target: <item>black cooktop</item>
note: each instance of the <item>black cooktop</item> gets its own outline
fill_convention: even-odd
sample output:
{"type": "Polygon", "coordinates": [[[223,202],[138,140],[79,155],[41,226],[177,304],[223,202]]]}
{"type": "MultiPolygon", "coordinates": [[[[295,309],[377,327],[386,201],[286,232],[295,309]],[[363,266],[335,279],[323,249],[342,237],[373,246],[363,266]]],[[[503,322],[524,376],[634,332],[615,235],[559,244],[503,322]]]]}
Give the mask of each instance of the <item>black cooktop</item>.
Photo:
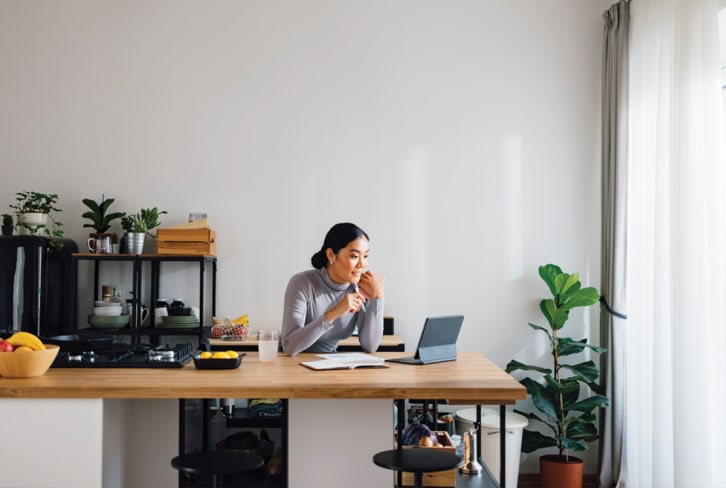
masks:
{"type": "Polygon", "coordinates": [[[55,368],[180,368],[193,358],[194,350],[192,343],[154,346],[147,344],[131,344],[113,343],[107,349],[96,351],[88,351],[80,353],[73,353],[61,351],[51,366],[55,368]]]}

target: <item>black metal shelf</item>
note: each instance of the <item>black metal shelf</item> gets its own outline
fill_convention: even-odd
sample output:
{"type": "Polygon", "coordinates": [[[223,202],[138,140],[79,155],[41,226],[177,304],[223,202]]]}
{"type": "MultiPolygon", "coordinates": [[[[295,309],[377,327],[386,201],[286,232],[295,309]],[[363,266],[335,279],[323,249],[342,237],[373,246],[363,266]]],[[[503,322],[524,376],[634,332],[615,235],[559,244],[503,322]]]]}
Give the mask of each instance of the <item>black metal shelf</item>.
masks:
{"type": "MultiPolygon", "coordinates": [[[[211,265],[212,276],[211,283],[211,313],[213,317],[216,313],[216,284],[217,262],[216,256],[204,255],[113,254],[76,253],[71,255],[74,276],[72,284],[76,294],[76,306],[78,299],[78,261],[92,261],[94,265],[94,299],[99,300],[99,271],[100,263],[107,262],[129,262],[133,265],[131,293],[134,297],[133,323],[126,327],[119,329],[96,329],[99,333],[124,335],[131,337],[132,342],[142,342],[140,337],[145,336],[155,339],[165,335],[197,336],[200,344],[205,339],[205,332],[210,329],[212,325],[204,325],[206,314],[205,302],[206,296],[206,276],[207,266],[211,265]],[[195,263],[199,265],[199,305],[201,321],[199,326],[192,328],[170,328],[141,327],[141,298],[144,294],[142,272],[144,265],[148,263],[151,269],[150,274],[148,297],[150,306],[149,315],[153,321],[153,305],[160,296],[160,284],[161,270],[163,262],[182,262],[195,263]]],[[[77,307],[73,306],[73,324],[79,324],[77,307]]]]}

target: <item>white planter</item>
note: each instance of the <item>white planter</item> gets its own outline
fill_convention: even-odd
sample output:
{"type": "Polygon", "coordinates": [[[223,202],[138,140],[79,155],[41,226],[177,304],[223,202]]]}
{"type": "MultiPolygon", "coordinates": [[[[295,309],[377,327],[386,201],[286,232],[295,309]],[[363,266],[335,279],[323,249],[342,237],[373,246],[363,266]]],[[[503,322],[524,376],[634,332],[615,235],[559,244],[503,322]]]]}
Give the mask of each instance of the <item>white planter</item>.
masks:
{"type": "Polygon", "coordinates": [[[18,229],[20,235],[35,235],[39,234],[40,229],[47,228],[48,218],[48,213],[29,212],[18,214],[18,229]]]}

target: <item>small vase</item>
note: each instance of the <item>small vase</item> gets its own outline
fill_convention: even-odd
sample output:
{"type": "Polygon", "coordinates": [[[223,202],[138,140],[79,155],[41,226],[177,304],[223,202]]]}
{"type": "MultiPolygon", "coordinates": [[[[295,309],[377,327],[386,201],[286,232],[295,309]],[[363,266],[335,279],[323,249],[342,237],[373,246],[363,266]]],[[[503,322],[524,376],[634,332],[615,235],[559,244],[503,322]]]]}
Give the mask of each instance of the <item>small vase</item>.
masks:
{"type": "Polygon", "coordinates": [[[555,455],[544,455],[539,458],[540,470],[540,480],[541,488],[582,488],[584,468],[584,464],[583,460],[572,456],[568,456],[569,461],[566,460],[565,456],[555,455]]]}
{"type": "Polygon", "coordinates": [[[2,235],[5,236],[12,236],[13,234],[13,225],[2,225],[2,235]]]}
{"type": "Polygon", "coordinates": [[[125,235],[126,246],[127,254],[143,254],[144,243],[145,237],[145,233],[140,233],[130,232],[125,235]]]}

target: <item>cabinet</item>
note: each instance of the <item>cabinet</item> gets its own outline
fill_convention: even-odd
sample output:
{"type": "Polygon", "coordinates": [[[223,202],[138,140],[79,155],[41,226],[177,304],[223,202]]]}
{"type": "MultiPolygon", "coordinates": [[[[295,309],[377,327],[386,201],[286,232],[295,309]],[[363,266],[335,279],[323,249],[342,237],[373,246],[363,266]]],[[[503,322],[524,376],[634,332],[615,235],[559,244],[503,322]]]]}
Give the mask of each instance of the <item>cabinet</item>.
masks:
{"type": "MultiPolygon", "coordinates": [[[[135,299],[129,306],[133,308],[132,319],[128,326],[121,329],[112,329],[115,334],[130,336],[131,342],[141,342],[141,336],[148,337],[151,342],[158,342],[160,336],[166,335],[185,336],[196,336],[201,343],[205,336],[205,332],[212,327],[210,317],[216,314],[216,284],[217,260],[216,256],[196,255],[164,255],[92,254],[80,253],[71,255],[74,273],[72,285],[76,292],[76,304],[78,304],[78,277],[80,262],[87,261],[92,264],[93,278],[94,300],[100,300],[100,269],[105,264],[114,262],[131,267],[131,284],[130,291],[135,299]],[[153,306],[161,294],[161,280],[164,264],[173,262],[186,263],[190,266],[198,265],[198,299],[200,314],[199,326],[191,328],[160,328],[153,325],[153,306]],[[141,305],[148,299],[149,315],[148,326],[144,327],[142,322],[141,305]],[[211,310],[211,316],[208,312],[208,306],[211,310]],[[211,276],[206,275],[211,271],[211,276]],[[211,284],[211,290],[207,289],[211,284]]],[[[85,323],[82,317],[78,317],[78,306],[74,307],[73,324],[85,323]]],[[[108,330],[87,328],[84,332],[95,332],[108,333],[108,330]]]]}

